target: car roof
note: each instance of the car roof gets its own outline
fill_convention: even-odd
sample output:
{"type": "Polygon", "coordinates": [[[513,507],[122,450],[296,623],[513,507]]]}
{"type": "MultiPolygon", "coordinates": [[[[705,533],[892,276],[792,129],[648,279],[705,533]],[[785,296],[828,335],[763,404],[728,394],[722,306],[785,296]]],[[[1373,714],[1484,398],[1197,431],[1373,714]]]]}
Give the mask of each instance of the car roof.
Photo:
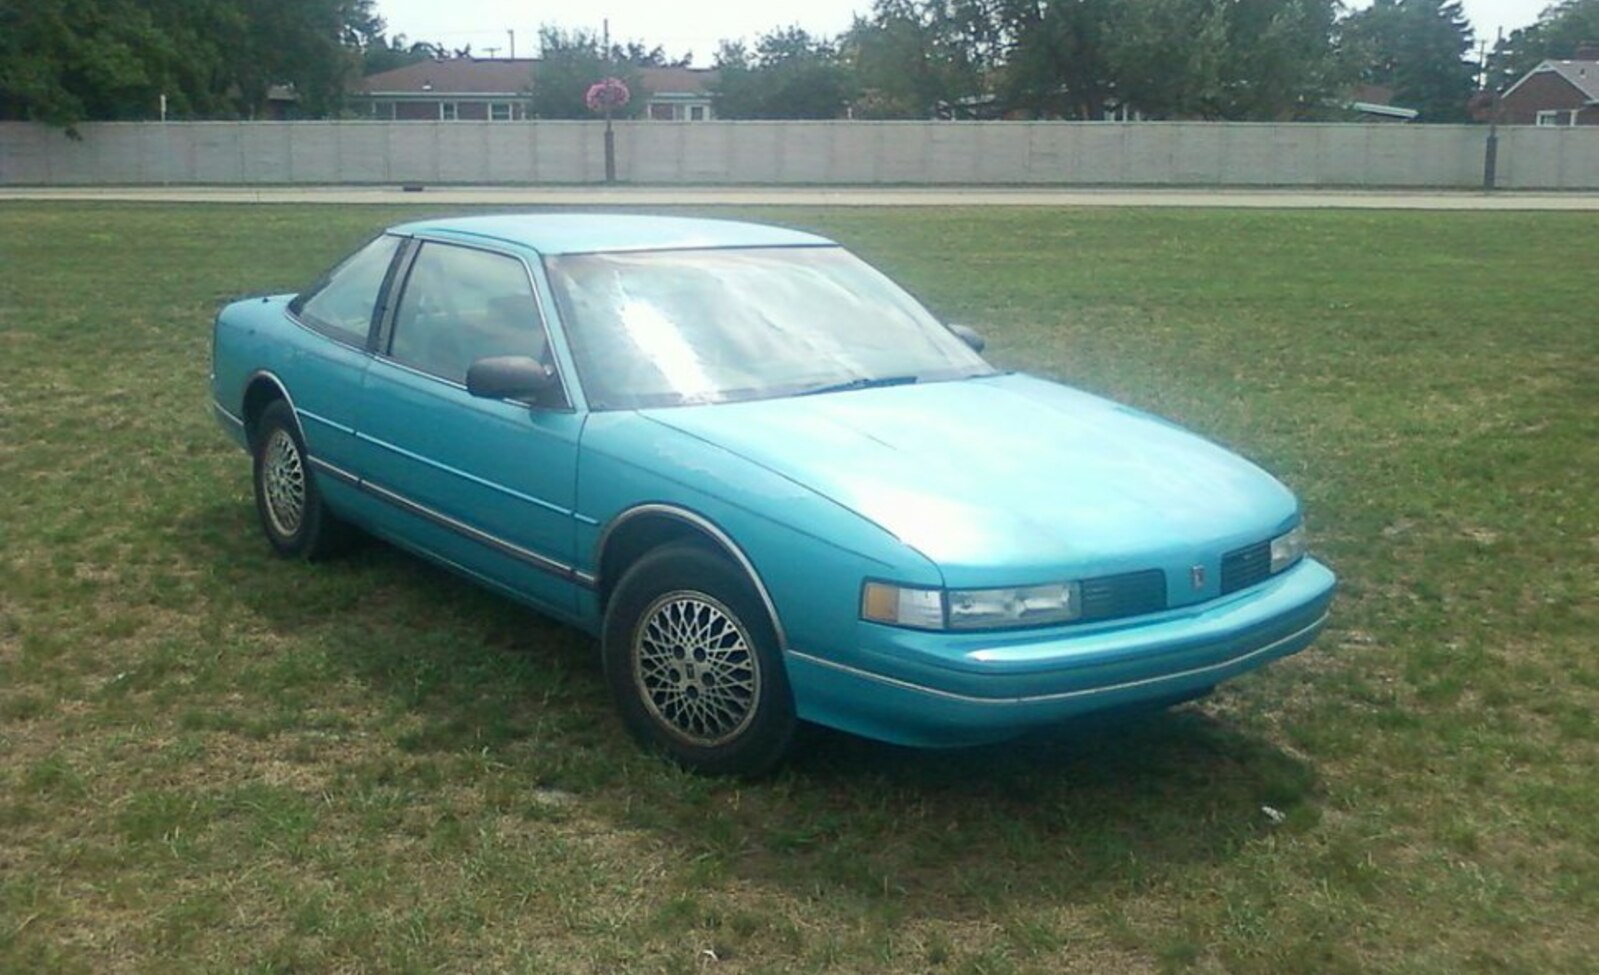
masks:
{"type": "Polygon", "coordinates": [[[830,240],[804,232],[760,224],[724,220],[600,213],[529,213],[433,219],[408,223],[391,228],[391,232],[409,235],[430,234],[474,236],[525,246],[545,255],[648,250],[832,245],[830,240]]]}

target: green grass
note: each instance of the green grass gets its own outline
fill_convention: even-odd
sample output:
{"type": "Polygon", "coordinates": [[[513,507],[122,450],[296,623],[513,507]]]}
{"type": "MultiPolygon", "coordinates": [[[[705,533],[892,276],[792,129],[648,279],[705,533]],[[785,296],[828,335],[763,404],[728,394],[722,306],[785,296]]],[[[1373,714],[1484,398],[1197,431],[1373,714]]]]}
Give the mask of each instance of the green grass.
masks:
{"type": "Polygon", "coordinates": [[[1592,215],[1122,210],[742,210],[837,237],[896,274],[945,316],[985,330],[997,362],[1050,375],[1164,414],[1241,450],[1285,478],[1304,497],[1317,546],[1345,582],[1331,628],[1317,646],[1181,711],[1129,723],[1090,723],[1003,749],[916,753],[815,731],[783,773],[755,784],[689,778],[635,752],[609,711],[590,641],[383,546],[316,567],[272,559],[252,517],[246,460],[211,426],[205,384],[211,314],[229,295],[298,286],[371,231],[421,209],[68,205],[0,204],[0,972],[1152,972],[1589,972],[1599,948],[1599,672],[1593,635],[1599,626],[1599,333],[1594,304],[1592,215]]]}

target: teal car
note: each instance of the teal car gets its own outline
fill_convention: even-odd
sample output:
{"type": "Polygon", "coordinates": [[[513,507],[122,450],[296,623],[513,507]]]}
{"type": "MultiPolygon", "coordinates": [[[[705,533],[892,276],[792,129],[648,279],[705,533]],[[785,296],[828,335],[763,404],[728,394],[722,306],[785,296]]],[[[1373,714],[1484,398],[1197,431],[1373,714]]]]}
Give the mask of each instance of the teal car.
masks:
{"type": "Polygon", "coordinates": [[[252,455],[256,504],[267,541],[286,557],[323,558],[356,532],[377,536],[598,637],[608,684],[626,726],[643,744],[699,772],[753,774],[779,762],[802,720],[909,746],[949,746],[1000,741],[1098,708],[1171,705],[1310,644],[1325,624],[1336,580],[1307,550],[1299,503],[1282,484],[1249,462],[1168,422],[1063,385],[991,367],[975,332],[941,323],[903,289],[835,243],[806,233],[744,223],[659,217],[567,214],[469,217],[402,224],[368,242],[305,292],[235,301],[215,321],[212,388],[221,426],[252,455]]]}

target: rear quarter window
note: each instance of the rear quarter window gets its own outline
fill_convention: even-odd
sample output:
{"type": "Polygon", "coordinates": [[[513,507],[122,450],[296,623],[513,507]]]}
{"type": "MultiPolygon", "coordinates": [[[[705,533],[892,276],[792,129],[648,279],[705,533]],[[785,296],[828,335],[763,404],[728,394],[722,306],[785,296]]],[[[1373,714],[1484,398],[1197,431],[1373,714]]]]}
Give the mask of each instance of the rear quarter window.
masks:
{"type": "Polygon", "coordinates": [[[374,240],[353,254],[330,273],[321,284],[291,306],[303,322],[320,331],[356,345],[364,344],[370,330],[382,285],[400,244],[400,238],[386,235],[374,240]]]}

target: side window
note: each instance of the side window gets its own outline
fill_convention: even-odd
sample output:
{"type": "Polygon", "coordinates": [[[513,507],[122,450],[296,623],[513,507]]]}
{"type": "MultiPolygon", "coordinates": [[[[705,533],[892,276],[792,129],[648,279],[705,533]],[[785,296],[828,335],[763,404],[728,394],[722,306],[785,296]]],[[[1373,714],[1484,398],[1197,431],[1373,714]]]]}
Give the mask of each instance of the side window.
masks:
{"type": "Polygon", "coordinates": [[[361,345],[365,344],[382,284],[400,242],[399,238],[385,235],[373,241],[331,272],[324,283],[306,299],[291,306],[304,322],[336,337],[361,345]]]}
{"type": "Polygon", "coordinates": [[[395,317],[390,355],[395,360],[456,383],[464,383],[468,366],[477,359],[494,356],[526,355],[550,365],[546,335],[525,265],[512,257],[430,241],[423,244],[412,265],[395,317]]]}

